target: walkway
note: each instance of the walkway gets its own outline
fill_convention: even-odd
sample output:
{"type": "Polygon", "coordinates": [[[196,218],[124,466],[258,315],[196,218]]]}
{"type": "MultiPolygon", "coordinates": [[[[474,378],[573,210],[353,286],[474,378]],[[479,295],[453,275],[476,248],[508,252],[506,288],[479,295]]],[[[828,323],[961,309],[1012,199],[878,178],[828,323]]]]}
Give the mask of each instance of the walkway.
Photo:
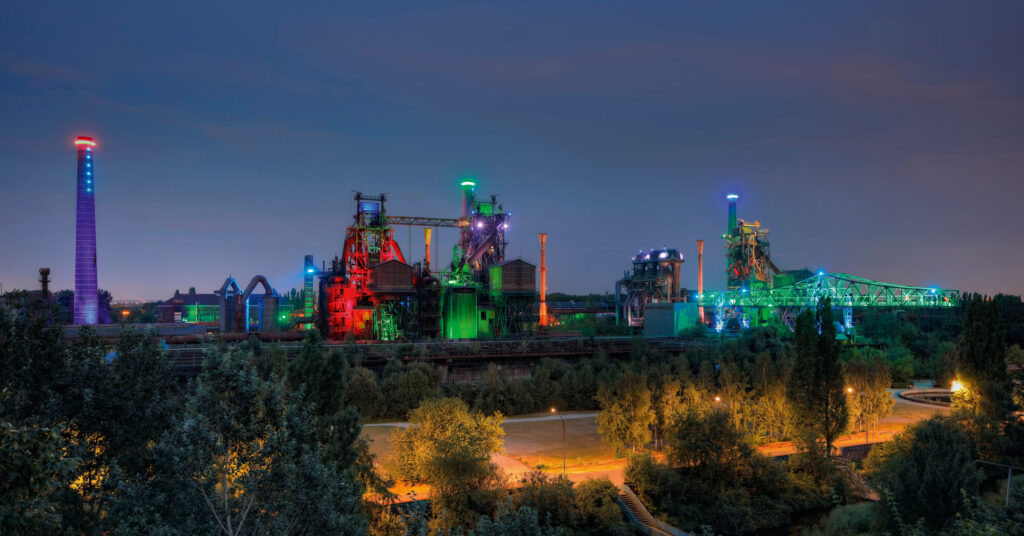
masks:
{"type": "MultiPolygon", "coordinates": [[[[559,414],[547,415],[543,417],[533,417],[513,418],[505,419],[501,424],[551,421],[559,420],[563,418],[567,420],[573,419],[596,418],[598,412],[585,413],[567,412],[560,415],[559,414]]],[[[410,426],[409,422],[397,422],[390,422],[363,424],[362,427],[391,427],[406,428],[410,426]]]]}
{"type": "MultiPolygon", "coordinates": [[[[548,423],[565,418],[568,430],[568,458],[567,477],[574,482],[597,478],[608,477],[617,487],[624,483],[625,459],[614,459],[608,447],[601,442],[596,423],[597,412],[565,412],[560,416],[547,414],[506,419],[503,423],[514,425],[506,428],[505,453],[493,456],[492,461],[502,469],[513,483],[517,481],[535,465],[541,464],[545,473],[555,475],[562,473],[562,429],[556,424],[546,424],[535,426],[524,426],[520,423],[548,423]]],[[[879,422],[877,429],[870,434],[871,444],[889,441],[907,426],[936,415],[948,413],[948,408],[916,403],[896,398],[893,414],[879,422]]],[[[387,427],[409,427],[409,422],[365,424],[365,428],[377,428],[364,432],[374,440],[370,447],[382,462],[390,457],[387,427]]],[[[757,446],[758,452],[773,457],[795,454],[797,450],[791,441],[757,446]]],[[[393,491],[400,496],[400,501],[426,498],[430,492],[426,486],[407,487],[399,485],[393,491]]],[[[843,447],[866,444],[863,432],[840,437],[835,445],[843,447]]]]}

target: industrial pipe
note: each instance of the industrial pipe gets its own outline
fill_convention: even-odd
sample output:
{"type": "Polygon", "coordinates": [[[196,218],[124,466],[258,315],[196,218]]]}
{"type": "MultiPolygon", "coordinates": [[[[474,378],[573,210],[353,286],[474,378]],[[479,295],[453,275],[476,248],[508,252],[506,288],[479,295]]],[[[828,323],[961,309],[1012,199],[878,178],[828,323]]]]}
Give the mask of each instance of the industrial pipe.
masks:
{"type": "Polygon", "coordinates": [[[540,294],[539,317],[539,323],[540,327],[548,327],[548,320],[546,302],[546,274],[547,270],[546,263],[546,243],[547,233],[539,233],[540,253],[540,294]]]}
{"type": "Polygon", "coordinates": [[[427,272],[431,271],[430,270],[431,258],[431,235],[432,229],[428,227],[423,228],[424,234],[425,256],[425,267],[427,272]]]}
{"type": "MultiPolygon", "coordinates": [[[[704,240],[697,240],[698,262],[698,274],[697,287],[698,299],[701,299],[701,295],[703,294],[703,258],[704,240]]],[[[699,307],[699,315],[701,322],[705,322],[703,306],[699,307]]]]}
{"type": "Polygon", "coordinates": [[[727,198],[729,202],[728,209],[728,234],[732,235],[736,234],[737,224],[737,204],[738,194],[727,194],[727,198]]]}

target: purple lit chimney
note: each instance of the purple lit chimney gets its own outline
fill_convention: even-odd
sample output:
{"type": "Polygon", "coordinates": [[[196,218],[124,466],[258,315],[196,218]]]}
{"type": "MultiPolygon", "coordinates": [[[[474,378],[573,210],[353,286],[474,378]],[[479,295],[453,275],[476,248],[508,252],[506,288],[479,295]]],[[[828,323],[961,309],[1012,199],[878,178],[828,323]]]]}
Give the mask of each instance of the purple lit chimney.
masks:
{"type": "Polygon", "coordinates": [[[80,136],[75,139],[78,160],[77,175],[76,249],[75,256],[75,288],[73,309],[74,315],[74,324],[97,324],[99,320],[99,302],[97,278],[94,184],[92,149],[97,145],[93,138],[80,136]]]}

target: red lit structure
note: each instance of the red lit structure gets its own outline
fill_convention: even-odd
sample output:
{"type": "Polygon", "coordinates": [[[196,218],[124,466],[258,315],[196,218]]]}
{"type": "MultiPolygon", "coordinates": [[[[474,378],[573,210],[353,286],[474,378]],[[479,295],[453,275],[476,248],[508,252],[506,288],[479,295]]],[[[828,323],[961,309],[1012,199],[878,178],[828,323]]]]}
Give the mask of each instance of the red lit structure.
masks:
{"type": "Polygon", "coordinates": [[[532,310],[535,294],[535,266],[520,259],[507,261],[504,256],[510,214],[504,211],[493,195],[488,202],[476,199],[474,180],[462,180],[462,218],[392,216],[386,213],[386,195],[373,196],[355,195],[356,211],[353,222],[347,229],[341,254],[321,271],[315,271],[320,280],[319,309],[317,319],[321,332],[329,340],[372,340],[383,341],[438,338],[461,339],[516,336],[526,333],[537,322],[532,310]],[[395,240],[393,229],[397,225],[424,227],[424,259],[410,264],[395,240]],[[431,258],[431,230],[441,227],[459,229],[459,237],[450,264],[444,265],[431,258]]]}
{"type": "MultiPolygon", "coordinates": [[[[395,260],[406,266],[404,257],[393,237],[393,229],[387,224],[385,208],[386,196],[382,194],[375,197],[356,193],[355,198],[357,208],[352,226],[348,227],[341,259],[335,258],[330,271],[321,281],[326,323],[325,330],[330,339],[343,339],[349,334],[361,339],[367,336],[375,307],[380,305],[379,296],[374,291],[371,278],[375,267],[387,261],[395,260]]],[[[410,277],[408,290],[412,291],[412,281],[410,277]]]]}

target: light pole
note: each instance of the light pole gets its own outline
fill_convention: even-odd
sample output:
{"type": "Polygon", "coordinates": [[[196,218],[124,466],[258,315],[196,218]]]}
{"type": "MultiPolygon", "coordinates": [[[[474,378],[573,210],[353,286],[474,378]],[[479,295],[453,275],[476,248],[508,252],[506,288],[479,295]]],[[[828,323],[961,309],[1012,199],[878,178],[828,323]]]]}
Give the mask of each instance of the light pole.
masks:
{"type": "Polygon", "coordinates": [[[566,433],[564,416],[556,412],[556,408],[552,407],[551,412],[558,415],[561,420],[562,425],[563,437],[563,477],[566,477],[566,433]]]}

